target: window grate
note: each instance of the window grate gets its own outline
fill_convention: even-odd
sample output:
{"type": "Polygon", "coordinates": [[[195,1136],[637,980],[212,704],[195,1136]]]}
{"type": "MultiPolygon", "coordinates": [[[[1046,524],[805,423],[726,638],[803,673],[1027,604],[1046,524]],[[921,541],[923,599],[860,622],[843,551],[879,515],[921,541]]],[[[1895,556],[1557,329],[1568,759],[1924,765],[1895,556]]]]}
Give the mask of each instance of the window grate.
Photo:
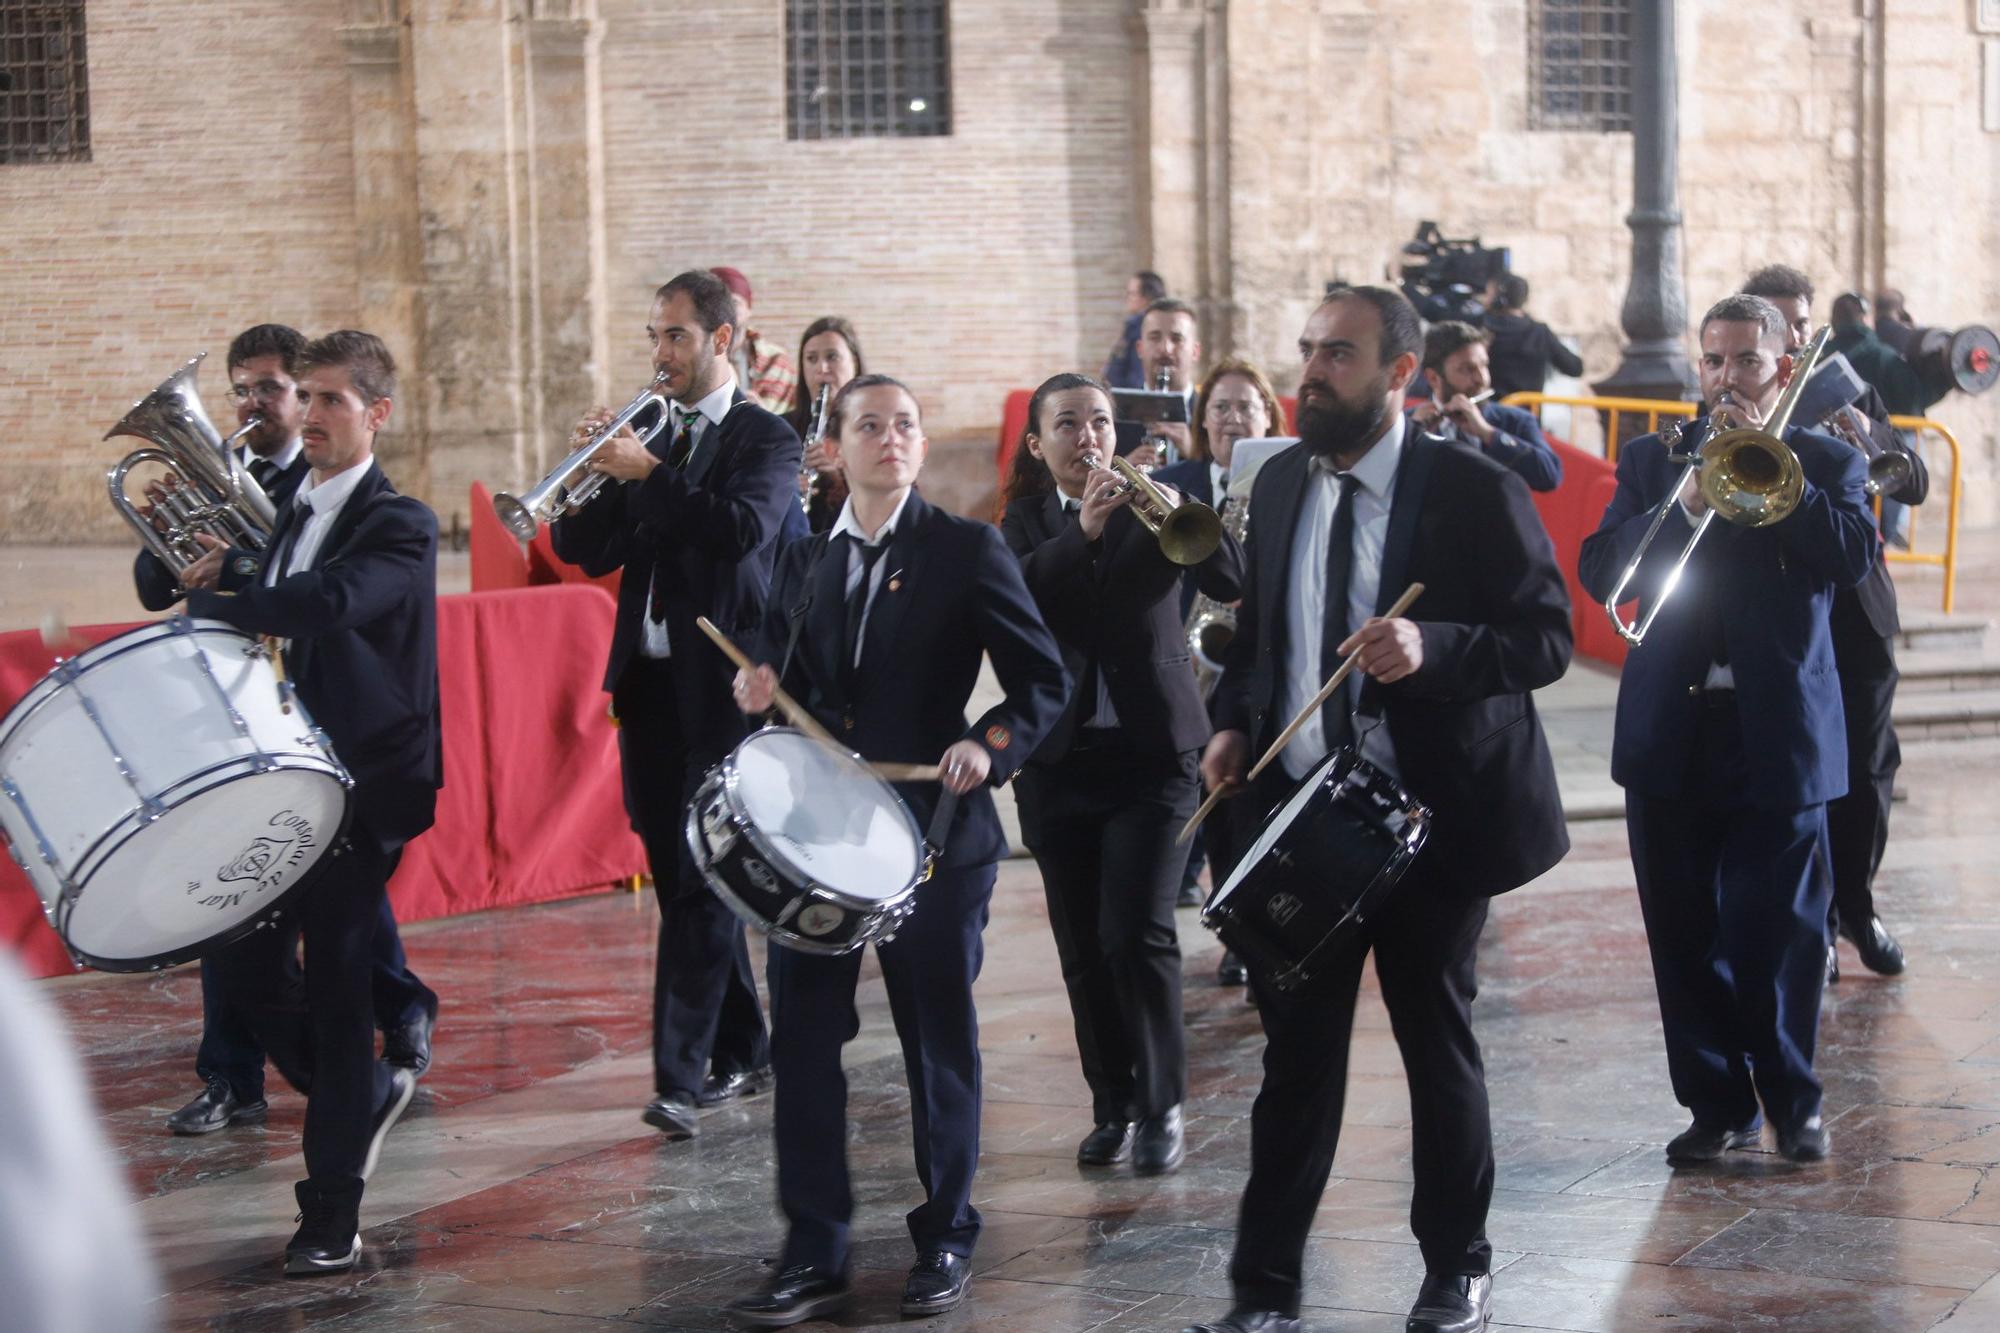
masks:
{"type": "Polygon", "coordinates": [[[1631,131],[1632,35],[1632,0],[1532,0],[1528,8],[1529,128],[1535,130],[1631,131]]]}
{"type": "Polygon", "coordinates": [[[63,4],[35,0],[0,0],[0,163],[32,163],[90,159],[88,80],[85,49],[85,5],[79,0],[63,4]]]}
{"type": "Polygon", "coordinates": [[[951,134],[949,0],[787,0],[787,134],[790,139],[945,136],[951,134]]]}

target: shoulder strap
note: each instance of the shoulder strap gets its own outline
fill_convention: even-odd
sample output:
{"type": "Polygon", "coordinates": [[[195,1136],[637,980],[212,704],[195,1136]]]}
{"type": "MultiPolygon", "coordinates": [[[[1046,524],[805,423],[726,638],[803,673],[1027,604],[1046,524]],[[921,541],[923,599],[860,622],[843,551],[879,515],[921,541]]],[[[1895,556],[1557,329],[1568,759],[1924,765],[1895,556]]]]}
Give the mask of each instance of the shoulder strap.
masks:
{"type": "Polygon", "coordinates": [[[804,620],[811,607],[814,595],[817,568],[830,547],[832,533],[821,533],[814,538],[816,548],[807,562],[802,581],[801,595],[789,612],[790,625],[786,647],[778,672],[780,683],[785,679],[801,633],[804,620]]]}

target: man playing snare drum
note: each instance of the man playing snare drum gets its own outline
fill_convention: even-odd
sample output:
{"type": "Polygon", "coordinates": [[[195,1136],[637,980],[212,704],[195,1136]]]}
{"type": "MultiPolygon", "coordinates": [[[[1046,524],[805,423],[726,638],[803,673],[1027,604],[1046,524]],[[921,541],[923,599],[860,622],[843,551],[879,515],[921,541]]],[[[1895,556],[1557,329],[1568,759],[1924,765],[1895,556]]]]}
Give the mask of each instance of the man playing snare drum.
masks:
{"type": "MultiPolygon", "coordinates": [[[[917,1255],[901,1309],[917,1316],[952,1309],[962,1300],[981,1220],[970,1194],[978,1154],[981,1076],[972,988],[983,959],[982,933],[1004,841],[988,787],[1007,781],[1061,713],[1068,683],[1057,649],[996,530],[928,506],[913,486],[928,451],[917,404],[902,383],[870,374],[849,382],[830,406],[827,434],[852,489],[830,534],[791,546],[781,557],[756,650],[762,665],[735,678],[736,701],[749,714],[769,710],[778,681],[844,743],[872,762],[938,763],[952,809],[939,821],[940,784],[901,783],[897,790],[938,848],[936,871],[916,891],[915,910],[878,954],[904,1058],[911,1097],[915,1158],[927,1200],[907,1216],[917,1255]],[[975,722],[964,718],[983,652],[989,653],[1007,697],[975,722]]],[[[760,1290],[735,1302],[731,1313],[749,1324],[782,1327],[837,1308],[849,1300],[849,1227],[853,1205],[846,1160],[846,1085],[839,1048],[859,1032],[854,996],[862,954],[812,955],[775,944],[770,949],[778,1193],[790,1230],[777,1270],[760,1290]]]]}

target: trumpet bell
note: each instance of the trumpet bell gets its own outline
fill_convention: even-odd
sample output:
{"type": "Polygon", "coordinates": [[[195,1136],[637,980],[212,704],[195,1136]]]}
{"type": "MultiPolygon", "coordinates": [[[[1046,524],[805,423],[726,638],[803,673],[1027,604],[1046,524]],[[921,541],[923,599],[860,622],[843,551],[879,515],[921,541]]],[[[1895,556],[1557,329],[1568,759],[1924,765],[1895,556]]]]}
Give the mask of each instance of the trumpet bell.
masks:
{"type": "Polygon", "coordinates": [[[1803,496],[1804,473],[1795,453],[1773,434],[1752,428],[1739,428],[1718,434],[1702,444],[1699,484],[1706,502],[1726,520],[1737,525],[1755,528],[1777,523],[1795,510],[1803,496]]]}
{"type": "Polygon", "coordinates": [[[1162,553],[1174,564],[1188,566],[1200,564],[1214,554],[1221,544],[1223,529],[1221,519],[1213,509],[1198,502],[1187,502],[1174,508],[1162,519],[1156,520],[1150,510],[1141,508],[1135,511],[1158,538],[1162,553]]]}
{"type": "Polygon", "coordinates": [[[493,497],[493,506],[497,517],[510,533],[523,542],[532,541],[540,526],[540,521],[525,503],[510,493],[500,492],[493,497]]]}
{"type": "Polygon", "coordinates": [[[1900,452],[1885,452],[1869,459],[1864,487],[1866,494],[1872,497],[1895,492],[1902,489],[1911,479],[1913,469],[1909,459],[1900,452]]]}

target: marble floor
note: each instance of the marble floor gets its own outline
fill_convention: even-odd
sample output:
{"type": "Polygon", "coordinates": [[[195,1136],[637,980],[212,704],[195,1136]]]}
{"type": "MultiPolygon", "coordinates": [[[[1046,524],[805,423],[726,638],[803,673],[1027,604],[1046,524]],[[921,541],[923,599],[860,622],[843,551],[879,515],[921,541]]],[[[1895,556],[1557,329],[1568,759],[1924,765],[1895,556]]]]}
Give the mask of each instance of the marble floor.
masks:
{"type": "MultiPolygon", "coordinates": [[[[1685,1123],[1669,1092],[1621,824],[1581,821],[1570,858],[1539,882],[1498,901],[1482,945],[1477,1023],[1489,1066],[1500,1175],[1492,1213],[1496,1326],[1542,1330],[2000,1328],[2000,1198],[1987,1185],[2000,1161],[2000,929],[1994,922],[1992,782],[2000,778],[2000,741],[1916,746],[1880,894],[1913,959],[1903,978],[1872,977],[1851,956],[1825,1007],[1820,1058],[1835,1149],[1826,1165],[1795,1168],[1767,1150],[1734,1154],[1717,1169],[1668,1171],[1661,1145],[1685,1123]]],[[[286,1280],[276,1260],[293,1222],[302,1100],[275,1090],[269,1125],[175,1140],[159,1122],[190,1094],[200,1008],[192,969],[148,977],[88,975],[46,983],[82,1051],[165,1279],[161,1321],[169,1328],[575,1330],[630,1324],[713,1330],[777,1245],[767,1097],[708,1114],[695,1141],[665,1144],[636,1114],[649,1092],[646,1034],[654,908],[647,894],[623,894],[418,925],[405,936],[414,965],[445,998],[433,1067],[364,1202],[365,1254],[350,1275],[286,1280]]],[[[1187,1165],[1164,1179],[1078,1170],[1071,1157],[1089,1107],[1032,862],[1003,867],[980,987],[988,1110],[976,1200],[987,1220],[968,1304],[930,1323],[940,1329],[1167,1331],[1228,1308],[1227,1270],[1261,1044],[1254,1009],[1214,982],[1215,942],[1183,911],[1192,1081],[1187,1165]]],[[[1371,978],[1357,1022],[1347,1128],[1309,1247],[1308,1326],[1323,1330],[1397,1330],[1423,1271],[1406,1223],[1410,1174],[1407,1101],[1397,1055],[1371,978]]],[[[859,1299],[832,1327],[894,1326],[909,1247],[901,1215],[914,1202],[902,1070],[872,961],[863,986],[864,1035],[849,1049],[859,1299]]]]}

